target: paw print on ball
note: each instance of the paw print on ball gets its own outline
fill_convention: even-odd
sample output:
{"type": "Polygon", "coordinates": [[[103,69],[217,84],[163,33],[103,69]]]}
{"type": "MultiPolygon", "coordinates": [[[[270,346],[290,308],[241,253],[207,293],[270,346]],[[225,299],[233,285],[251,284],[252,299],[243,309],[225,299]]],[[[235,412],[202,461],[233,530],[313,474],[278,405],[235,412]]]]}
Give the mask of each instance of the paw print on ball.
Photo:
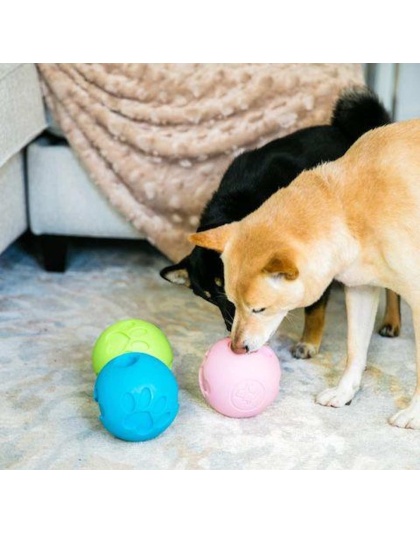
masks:
{"type": "Polygon", "coordinates": [[[122,424],[127,430],[132,431],[141,436],[149,434],[155,428],[167,426],[171,421],[172,414],[168,401],[167,397],[163,395],[158,398],[154,398],[153,393],[150,387],[144,387],[139,394],[125,393],[121,401],[123,410],[126,414],[122,424]]]}
{"type": "Polygon", "coordinates": [[[174,374],[164,363],[149,354],[133,352],[121,355],[108,362],[99,374],[97,378],[94,390],[94,399],[98,402],[101,415],[100,420],[106,429],[116,437],[129,441],[143,441],[154,438],[163,432],[174,420],[178,411],[178,387],[174,374]]]}
{"type": "Polygon", "coordinates": [[[148,350],[150,348],[150,344],[146,340],[148,331],[143,328],[135,328],[128,329],[127,332],[111,332],[107,337],[107,346],[106,348],[108,357],[112,357],[116,354],[122,354],[126,352],[133,351],[143,352],[148,350]]]}
{"type": "Polygon", "coordinates": [[[120,321],[106,328],[98,338],[93,349],[92,356],[92,360],[94,371],[98,374],[106,364],[114,358],[123,354],[136,352],[141,353],[146,353],[157,358],[166,364],[170,368],[172,367],[173,355],[171,347],[168,340],[163,332],[155,325],[147,321],[136,319],[129,319],[120,321]]]}
{"type": "Polygon", "coordinates": [[[258,380],[249,379],[240,382],[238,385],[233,388],[231,399],[233,406],[240,410],[244,410],[244,411],[257,409],[264,401],[266,392],[264,387],[258,380]]]}

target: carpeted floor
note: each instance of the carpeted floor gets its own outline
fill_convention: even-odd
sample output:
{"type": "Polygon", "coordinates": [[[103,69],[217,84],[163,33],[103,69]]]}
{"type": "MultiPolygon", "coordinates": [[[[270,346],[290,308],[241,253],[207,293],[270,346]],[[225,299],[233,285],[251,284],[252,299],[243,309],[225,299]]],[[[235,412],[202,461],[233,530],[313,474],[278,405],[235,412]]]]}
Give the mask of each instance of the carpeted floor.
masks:
{"type": "Polygon", "coordinates": [[[371,344],[369,361],[362,389],[350,405],[340,409],[325,408],[314,403],[314,394],[337,381],[343,361],[346,326],[342,288],[334,288],[328,311],[328,323],[321,355],[309,361],[297,361],[291,358],[288,348],[300,335],[303,319],[301,309],[285,321],[272,345],[281,361],[283,373],[280,392],[274,404],[256,418],[237,420],[219,415],[206,405],[199,390],[197,375],[202,358],[207,348],[226,333],[217,310],[185,289],[173,286],[160,279],[158,272],[168,261],[149,246],[135,242],[75,241],[71,249],[68,271],[63,275],[46,273],[25,246],[19,241],[0,256],[0,469],[420,469],[420,431],[393,429],[386,419],[409,400],[415,381],[414,342],[410,311],[403,304],[403,329],[400,339],[386,340],[375,334],[371,344]],[[91,350],[96,338],[107,325],[128,317],[142,318],[159,325],[169,338],[175,353],[174,371],[180,387],[180,411],[173,424],[159,438],[143,443],[128,443],[112,437],[98,421],[98,408],[92,397],[95,376],[91,367],[91,350]]]}

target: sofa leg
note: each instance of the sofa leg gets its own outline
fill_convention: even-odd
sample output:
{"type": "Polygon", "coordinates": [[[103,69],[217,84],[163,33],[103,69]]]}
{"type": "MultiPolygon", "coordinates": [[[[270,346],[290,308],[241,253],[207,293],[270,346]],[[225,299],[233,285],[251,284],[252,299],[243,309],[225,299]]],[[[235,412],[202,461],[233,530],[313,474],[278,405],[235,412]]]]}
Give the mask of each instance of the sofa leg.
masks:
{"type": "Polygon", "coordinates": [[[63,236],[47,235],[41,235],[39,238],[45,271],[61,273],[65,271],[66,267],[66,260],[68,245],[68,238],[63,236]]]}

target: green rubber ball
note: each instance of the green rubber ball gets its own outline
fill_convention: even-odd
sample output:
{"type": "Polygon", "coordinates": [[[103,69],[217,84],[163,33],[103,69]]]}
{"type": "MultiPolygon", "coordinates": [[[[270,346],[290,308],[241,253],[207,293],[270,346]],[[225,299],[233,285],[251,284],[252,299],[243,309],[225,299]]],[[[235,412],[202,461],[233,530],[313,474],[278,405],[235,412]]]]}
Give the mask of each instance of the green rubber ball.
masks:
{"type": "Polygon", "coordinates": [[[173,353],[170,345],[165,335],[158,327],[151,323],[143,320],[135,319],[129,319],[120,321],[106,328],[98,338],[93,348],[92,357],[93,368],[95,373],[99,374],[103,367],[111,360],[125,353],[132,352],[139,352],[148,354],[155,357],[164,363],[171,369],[173,361],[173,353]]]}

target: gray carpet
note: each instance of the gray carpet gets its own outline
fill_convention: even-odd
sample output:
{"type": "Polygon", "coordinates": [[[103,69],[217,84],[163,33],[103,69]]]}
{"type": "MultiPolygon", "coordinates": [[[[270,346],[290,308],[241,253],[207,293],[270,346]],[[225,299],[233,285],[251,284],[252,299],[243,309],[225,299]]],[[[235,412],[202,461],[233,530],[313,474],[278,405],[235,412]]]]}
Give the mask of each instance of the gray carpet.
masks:
{"type": "Polygon", "coordinates": [[[297,311],[285,321],[272,345],[280,359],[283,373],[280,392],[274,404],[256,418],[237,420],[220,415],[207,406],[200,393],[197,376],[200,363],[207,348],[226,334],[218,311],[183,288],[172,286],[159,278],[158,270],[168,262],[148,245],[134,242],[76,241],[71,249],[68,271],[63,275],[46,273],[26,247],[17,242],[0,257],[0,469],[420,469],[420,431],[392,428],[386,419],[407,403],[415,381],[414,343],[411,314],[403,304],[403,329],[400,339],[386,340],[375,334],[371,344],[369,361],[362,388],[350,406],[338,410],[314,404],[315,393],[336,382],[343,364],[346,328],[342,288],[334,288],[328,311],[328,323],[321,355],[307,362],[291,359],[289,347],[299,337],[303,321],[302,310],[297,311]],[[91,367],[90,352],[96,338],[110,323],[129,317],[143,318],[160,326],[171,342],[175,354],[174,371],[180,387],[180,411],[173,424],[156,439],[142,443],[125,442],[110,436],[98,420],[98,408],[92,397],[95,376],[91,367]]]}

